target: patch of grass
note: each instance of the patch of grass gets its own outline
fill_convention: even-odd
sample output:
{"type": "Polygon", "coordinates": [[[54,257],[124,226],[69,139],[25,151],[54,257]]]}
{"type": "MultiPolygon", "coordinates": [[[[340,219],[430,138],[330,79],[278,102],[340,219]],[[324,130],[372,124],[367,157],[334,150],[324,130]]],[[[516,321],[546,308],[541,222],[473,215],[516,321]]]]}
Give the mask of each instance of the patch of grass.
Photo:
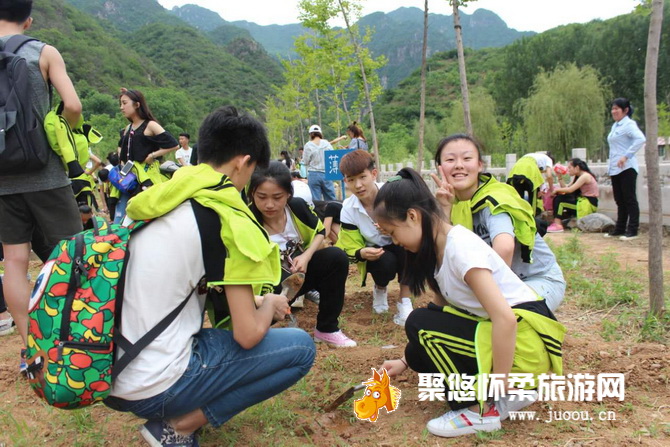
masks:
{"type": "Polygon", "coordinates": [[[670,313],[666,312],[660,317],[649,313],[648,312],[642,321],[640,329],[639,337],[641,340],[667,344],[670,336],[670,313]]]}
{"type": "Polygon", "coordinates": [[[331,354],[323,359],[323,366],[324,370],[329,371],[340,372],[344,372],[345,368],[338,357],[334,354],[331,354]]]}
{"type": "MultiPolygon", "coordinates": [[[[608,253],[597,259],[586,257],[577,233],[573,234],[563,245],[551,247],[564,273],[568,287],[566,295],[571,296],[579,307],[596,310],[608,309],[616,305],[637,303],[643,288],[643,279],[640,273],[631,269],[622,269],[619,264],[616,253],[608,253]]],[[[611,330],[607,328],[606,332],[611,330]]]]}
{"type": "Polygon", "coordinates": [[[603,319],[602,324],[601,335],[605,341],[621,340],[622,335],[619,329],[619,325],[617,321],[612,321],[607,319],[603,319]]]}
{"type": "Polygon", "coordinates": [[[492,441],[501,440],[506,432],[503,428],[502,429],[489,432],[477,432],[476,434],[475,445],[485,445],[492,441]]]}
{"type": "Polygon", "coordinates": [[[564,272],[578,269],[584,258],[584,253],[577,234],[573,234],[566,242],[559,246],[556,246],[549,241],[547,241],[557,260],[564,272]]]}
{"type": "Polygon", "coordinates": [[[30,430],[25,421],[17,421],[9,411],[0,410],[0,426],[3,426],[2,430],[1,439],[11,442],[7,445],[22,446],[27,446],[33,444],[31,437],[30,430]]]}
{"type": "Polygon", "coordinates": [[[610,253],[603,256],[599,259],[586,259],[580,269],[569,272],[568,277],[568,285],[570,293],[575,297],[577,306],[588,309],[608,309],[619,304],[632,304],[639,301],[639,293],[643,290],[642,279],[639,273],[630,269],[621,269],[614,254],[610,253]]]}

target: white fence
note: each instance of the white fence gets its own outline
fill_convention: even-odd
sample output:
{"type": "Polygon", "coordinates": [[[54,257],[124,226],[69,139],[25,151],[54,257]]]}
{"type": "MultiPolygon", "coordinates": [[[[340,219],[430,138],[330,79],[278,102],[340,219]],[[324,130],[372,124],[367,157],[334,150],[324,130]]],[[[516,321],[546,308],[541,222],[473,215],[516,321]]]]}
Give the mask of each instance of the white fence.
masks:
{"type": "MultiPolygon", "coordinates": [[[[588,160],[586,148],[572,149],[572,156],[586,160],[589,167],[596,177],[599,185],[599,211],[611,217],[616,220],[617,210],[612,191],[611,180],[607,173],[608,166],[606,162],[588,160]]],[[[640,171],[637,180],[637,196],[640,208],[640,222],[649,223],[649,208],[646,164],[644,158],[644,148],[637,155],[640,171]]],[[[662,194],[663,224],[670,227],[670,160],[660,160],[660,171],[662,194]]],[[[490,156],[484,156],[484,160],[487,167],[486,170],[500,180],[504,180],[517,159],[516,154],[506,154],[506,167],[490,167],[491,161],[490,156]]],[[[414,167],[412,162],[405,164],[396,164],[382,165],[380,171],[380,181],[384,181],[403,167],[414,167]]],[[[421,169],[421,175],[426,181],[430,189],[434,190],[435,185],[429,174],[435,171],[434,161],[430,161],[430,169],[421,169]]],[[[561,163],[567,165],[567,160],[561,163]]]]}

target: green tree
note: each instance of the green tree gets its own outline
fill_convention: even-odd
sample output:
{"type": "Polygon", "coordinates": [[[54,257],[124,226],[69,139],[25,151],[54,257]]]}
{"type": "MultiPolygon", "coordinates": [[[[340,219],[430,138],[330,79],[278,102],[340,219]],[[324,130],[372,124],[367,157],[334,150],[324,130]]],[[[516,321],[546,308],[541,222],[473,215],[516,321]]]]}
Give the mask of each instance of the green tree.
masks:
{"type": "Polygon", "coordinates": [[[399,123],[393,123],[387,132],[379,132],[379,145],[381,150],[380,163],[386,164],[393,163],[399,163],[407,161],[413,151],[411,150],[415,142],[414,138],[406,126],[399,123]]]}
{"type": "Polygon", "coordinates": [[[536,78],[532,88],[530,97],[522,101],[524,126],[528,140],[528,151],[549,150],[565,159],[569,158],[571,149],[577,147],[599,147],[604,130],[604,112],[606,108],[606,101],[611,95],[607,89],[603,87],[603,83],[595,69],[588,67],[579,68],[574,63],[564,66],[560,66],[550,73],[540,73],[536,78]]]}
{"type": "MultiPolygon", "coordinates": [[[[473,127],[476,131],[475,136],[484,146],[489,154],[504,152],[505,148],[503,143],[502,134],[496,114],[496,105],[494,99],[488,92],[483,89],[473,89],[470,99],[470,110],[472,119],[473,127]]],[[[451,107],[451,113],[445,120],[445,126],[448,134],[459,133],[468,133],[464,126],[464,110],[462,106],[462,102],[459,100],[453,103],[451,107]]]]}

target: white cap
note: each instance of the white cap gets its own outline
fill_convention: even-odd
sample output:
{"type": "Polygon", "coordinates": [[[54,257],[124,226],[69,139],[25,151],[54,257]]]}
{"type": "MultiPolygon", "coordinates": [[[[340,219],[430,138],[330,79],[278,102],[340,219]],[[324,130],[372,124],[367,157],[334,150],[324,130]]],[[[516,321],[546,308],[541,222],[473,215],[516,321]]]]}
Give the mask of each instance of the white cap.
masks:
{"type": "Polygon", "coordinates": [[[316,125],[312,125],[309,129],[309,133],[317,132],[322,133],[320,126],[316,125]]]}

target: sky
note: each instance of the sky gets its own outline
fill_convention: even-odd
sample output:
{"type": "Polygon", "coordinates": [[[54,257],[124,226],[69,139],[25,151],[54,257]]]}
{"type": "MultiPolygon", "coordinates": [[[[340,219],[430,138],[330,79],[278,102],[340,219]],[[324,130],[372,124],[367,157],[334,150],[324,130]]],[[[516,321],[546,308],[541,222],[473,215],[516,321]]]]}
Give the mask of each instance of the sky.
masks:
{"type": "MultiPolygon", "coordinates": [[[[521,31],[532,31],[541,32],[557,26],[572,23],[583,23],[596,19],[606,19],[631,12],[640,1],[636,0],[477,0],[461,10],[469,14],[480,8],[491,10],[503,19],[509,27],[521,31]]],[[[161,5],[168,9],[186,4],[196,4],[216,12],[226,21],[244,20],[262,25],[298,23],[298,0],[158,0],[161,5]]],[[[424,8],[424,0],[361,0],[364,6],[363,15],[378,11],[389,12],[401,7],[411,7],[424,8]]],[[[429,0],[429,13],[451,14],[451,8],[447,0],[429,0]]]]}

